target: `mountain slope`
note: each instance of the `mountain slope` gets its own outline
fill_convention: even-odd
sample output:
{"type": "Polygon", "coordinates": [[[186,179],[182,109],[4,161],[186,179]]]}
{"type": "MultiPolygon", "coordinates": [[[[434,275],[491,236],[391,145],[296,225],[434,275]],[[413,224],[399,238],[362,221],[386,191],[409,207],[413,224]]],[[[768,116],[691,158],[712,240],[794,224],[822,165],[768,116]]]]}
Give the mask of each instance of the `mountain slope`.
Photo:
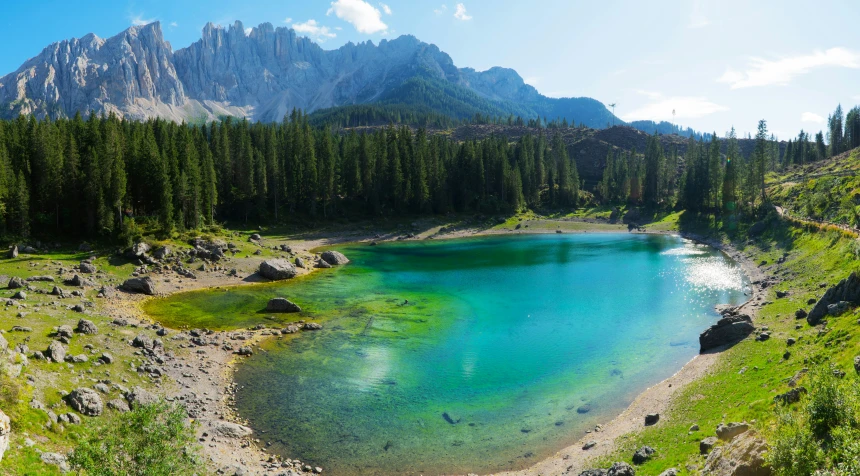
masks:
{"type": "Polygon", "coordinates": [[[260,121],[279,121],[295,107],[307,111],[356,105],[377,104],[408,106],[458,119],[481,115],[562,118],[598,128],[617,120],[601,102],[588,98],[553,99],[541,95],[512,69],[495,68],[482,72],[456,67],[448,54],[411,36],[371,43],[348,44],[330,51],[288,29],[265,23],[247,32],[239,21],[228,28],[207,24],[199,41],[174,52],[163,36],[158,22],[147,25],[133,27],[105,41],[93,35],[52,44],[14,72],[0,78],[0,118],[30,113],[38,117],[70,116],[77,112],[112,112],[133,119],[160,117],[175,120],[208,120],[227,115],[247,117],[260,121]]]}

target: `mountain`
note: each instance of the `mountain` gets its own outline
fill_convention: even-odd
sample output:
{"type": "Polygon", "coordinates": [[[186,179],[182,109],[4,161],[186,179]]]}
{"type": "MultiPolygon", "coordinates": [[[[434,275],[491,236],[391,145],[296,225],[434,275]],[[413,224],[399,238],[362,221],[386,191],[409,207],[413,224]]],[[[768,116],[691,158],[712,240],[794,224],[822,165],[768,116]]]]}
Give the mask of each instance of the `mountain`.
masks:
{"type": "Polygon", "coordinates": [[[411,36],[371,43],[347,44],[335,50],[325,50],[308,38],[298,36],[294,30],[265,23],[246,32],[240,21],[227,28],[207,23],[200,40],[175,52],[164,38],[158,21],[144,26],[136,26],[106,40],[93,35],[54,43],[13,72],[0,78],[0,118],[30,113],[38,117],[72,116],[77,112],[111,112],[133,119],[160,117],[178,121],[204,121],[226,116],[246,117],[259,121],[279,121],[295,107],[309,112],[371,104],[385,109],[417,111],[424,116],[433,114],[464,120],[478,115],[494,117],[560,118],[594,127],[605,127],[609,122],[621,123],[601,102],[588,98],[548,98],[526,83],[514,70],[496,67],[484,72],[456,67],[448,54],[411,36]]]}

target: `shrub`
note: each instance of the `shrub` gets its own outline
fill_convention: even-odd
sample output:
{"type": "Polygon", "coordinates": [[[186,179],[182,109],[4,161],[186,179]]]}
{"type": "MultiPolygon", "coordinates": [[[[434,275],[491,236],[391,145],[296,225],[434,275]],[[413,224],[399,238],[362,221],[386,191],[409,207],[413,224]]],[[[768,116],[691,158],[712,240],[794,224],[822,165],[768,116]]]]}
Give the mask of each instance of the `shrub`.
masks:
{"type": "Polygon", "coordinates": [[[88,433],[80,442],[70,455],[69,462],[76,469],[93,476],[110,476],[131,475],[164,476],[180,474],[194,474],[200,472],[199,449],[196,445],[193,427],[186,423],[187,414],[182,407],[161,401],[150,405],[141,405],[130,412],[118,415],[114,418],[103,422],[88,433]]]}

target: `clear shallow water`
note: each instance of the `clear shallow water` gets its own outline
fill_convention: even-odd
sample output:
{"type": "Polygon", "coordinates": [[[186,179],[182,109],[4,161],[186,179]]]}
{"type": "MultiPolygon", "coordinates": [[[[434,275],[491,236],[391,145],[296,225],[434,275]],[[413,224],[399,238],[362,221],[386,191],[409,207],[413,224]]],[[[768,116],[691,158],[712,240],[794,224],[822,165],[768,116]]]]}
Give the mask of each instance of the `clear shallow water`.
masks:
{"type": "Polygon", "coordinates": [[[329,474],[432,474],[482,472],[526,467],[580,438],[586,429],[605,422],[626,407],[639,392],[674,373],[698,352],[698,334],[718,317],[712,308],[717,303],[743,303],[745,282],[739,268],[718,252],[671,236],[614,234],[586,234],[472,238],[463,240],[394,243],[340,248],[353,261],[350,265],[287,283],[211,292],[186,293],[151,303],[146,310],[167,323],[220,328],[264,322],[268,316],[259,312],[271,296],[282,295],[299,303],[305,311],[300,317],[324,322],[325,330],[273,340],[239,367],[235,378],[242,387],[236,396],[238,410],[278,453],[324,467],[329,474]]]}

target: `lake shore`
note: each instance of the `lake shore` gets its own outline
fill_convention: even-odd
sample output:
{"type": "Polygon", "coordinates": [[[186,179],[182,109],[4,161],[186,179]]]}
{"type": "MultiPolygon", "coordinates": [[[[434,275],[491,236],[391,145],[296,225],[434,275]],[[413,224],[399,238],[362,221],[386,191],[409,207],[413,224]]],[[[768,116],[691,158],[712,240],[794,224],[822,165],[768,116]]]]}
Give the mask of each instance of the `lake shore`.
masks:
{"type": "MultiPolygon", "coordinates": [[[[261,474],[283,467],[300,473],[304,465],[281,459],[266,452],[265,435],[255,434],[248,438],[218,438],[210,435],[212,425],[222,421],[244,423],[233,410],[234,372],[240,359],[227,345],[207,346],[204,352],[188,348],[174,353],[172,365],[166,365],[167,374],[177,385],[166,387],[163,392],[168,399],[194,403],[195,419],[199,422],[198,437],[206,458],[212,467],[225,473],[261,474]]],[[[709,373],[721,354],[717,352],[696,356],[674,375],[639,394],[626,410],[596,431],[584,435],[579,441],[525,470],[497,473],[501,475],[579,474],[595,459],[612,453],[621,441],[643,428],[644,416],[649,413],[661,413],[661,421],[672,416],[666,412],[681,389],[709,373]],[[587,451],[582,449],[584,443],[593,441],[597,444],[587,451]]],[[[416,234],[336,233],[305,237],[300,235],[284,240],[265,239],[265,245],[286,244],[292,248],[293,256],[302,256],[310,267],[319,247],[359,242],[466,238],[476,236],[557,233],[627,233],[627,226],[596,220],[533,220],[518,229],[514,227],[484,229],[466,228],[447,230],[442,227],[433,227],[416,234]]],[[[184,280],[180,283],[161,283],[162,295],[171,295],[179,292],[245,285],[268,281],[255,278],[254,273],[261,258],[244,257],[232,262],[238,272],[238,277],[222,273],[206,273],[193,280],[184,280]]],[[[215,332],[210,337],[213,342],[228,342],[242,339],[242,345],[260,351],[256,344],[267,338],[274,338],[267,329],[215,332]]],[[[720,249],[740,265],[751,282],[759,282],[763,274],[748,258],[728,245],[709,241],[697,236],[680,236],[720,249]]],[[[113,314],[132,316],[145,322],[150,320],[141,308],[142,297],[122,295],[108,304],[108,310],[113,314]]],[[[742,307],[755,318],[756,303],[763,299],[761,287],[752,284],[752,297],[742,307]]],[[[671,231],[647,230],[630,232],[649,234],[679,234],[671,231]]],[[[314,272],[309,267],[303,274],[314,272]]]]}

